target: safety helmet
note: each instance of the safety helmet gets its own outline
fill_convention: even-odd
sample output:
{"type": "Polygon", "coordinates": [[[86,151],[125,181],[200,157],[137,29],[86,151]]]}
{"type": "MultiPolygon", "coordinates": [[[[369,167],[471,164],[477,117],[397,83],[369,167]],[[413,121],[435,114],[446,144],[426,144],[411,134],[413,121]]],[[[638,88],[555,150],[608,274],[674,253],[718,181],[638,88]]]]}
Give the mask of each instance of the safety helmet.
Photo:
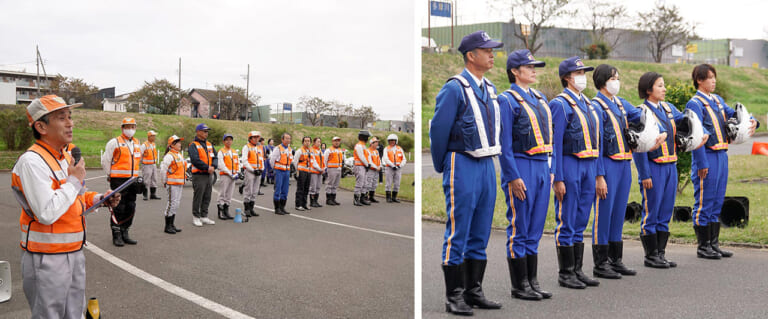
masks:
{"type": "Polygon", "coordinates": [[[258,131],[250,131],[248,137],[248,138],[252,137],[256,137],[256,136],[260,137],[261,135],[262,134],[258,131]]]}
{"type": "Polygon", "coordinates": [[[387,141],[391,141],[392,140],[396,141],[397,144],[398,140],[398,136],[395,134],[391,134],[387,137],[387,141]]]}
{"type": "Polygon", "coordinates": [[[127,117],[122,120],[121,126],[128,125],[136,125],[136,123],[135,119],[130,117],[127,117]]]}
{"type": "Polygon", "coordinates": [[[686,109],[684,112],[685,117],[683,119],[677,126],[677,131],[675,137],[678,152],[689,152],[697,148],[704,141],[704,136],[702,123],[698,115],[690,109],[686,109]]]}
{"type": "Polygon", "coordinates": [[[744,105],[740,103],[736,103],[734,108],[735,112],[732,118],[727,121],[727,127],[726,127],[728,138],[731,144],[740,144],[745,142],[749,137],[749,130],[751,125],[750,120],[751,117],[744,105]]]}
{"type": "Polygon", "coordinates": [[[151,136],[156,136],[157,134],[158,133],[152,130],[151,130],[147,132],[148,137],[151,136]]]}
{"type": "Polygon", "coordinates": [[[641,108],[642,112],[639,123],[629,123],[625,134],[628,146],[635,152],[648,152],[655,146],[656,140],[660,134],[660,132],[656,118],[648,108],[641,108]]]}
{"type": "Polygon", "coordinates": [[[169,147],[174,142],[178,140],[180,141],[185,139],[181,137],[179,137],[176,135],[172,135],[172,136],[168,138],[167,143],[169,147]]]}
{"type": "Polygon", "coordinates": [[[358,134],[358,140],[364,141],[368,141],[368,139],[371,135],[369,131],[365,130],[361,130],[358,134]]]}
{"type": "Polygon", "coordinates": [[[370,144],[372,144],[380,141],[378,139],[377,137],[372,137],[370,140],[370,144]]]}

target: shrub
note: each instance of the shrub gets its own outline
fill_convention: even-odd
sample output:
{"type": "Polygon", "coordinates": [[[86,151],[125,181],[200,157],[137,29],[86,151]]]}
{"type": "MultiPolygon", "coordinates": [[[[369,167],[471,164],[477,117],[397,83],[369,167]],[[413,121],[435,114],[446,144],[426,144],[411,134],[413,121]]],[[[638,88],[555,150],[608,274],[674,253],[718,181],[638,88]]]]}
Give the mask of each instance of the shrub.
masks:
{"type": "Polygon", "coordinates": [[[29,126],[25,108],[21,107],[14,107],[0,111],[0,123],[4,123],[5,127],[2,133],[2,138],[5,143],[8,150],[23,150],[30,146],[33,143],[34,139],[32,131],[29,126]]]}
{"type": "MultiPolygon", "coordinates": [[[[675,105],[677,109],[681,111],[684,110],[687,103],[695,94],[696,90],[689,80],[684,82],[679,80],[671,84],[667,85],[666,101],[675,105]]],[[[677,190],[680,195],[690,182],[691,166],[692,163],[691,152],[682,152],[678,154],[678,158],[676,165],[678,172],[678,185],[677,190]]]]}
{"type": "Polygon", "coordinates": [[[273,127],[272,132],[272,136],[271,138],[275,141],[274,144],[277,145],[281,143],[282,141],[282,134],[287,133],[291,134],[292,139],[292,143],[293,145],[293,141],[297,138],[292,130],[290,130],[290,126],[286,125],[277,125],[273,127]]]}
{"type": "Polygon", "coordinates": [[[413,151],[415,145],[414,144],[414,140],[412,136],[410,135],[404,135],[398,134],[398,144],[402,147],[405,152],[409,152],[413,151]]]}
{"type": "Polygon", "coordinates": [[[607,59],[611,50],[610,46],[606,43],[601,41],[596,42],[581,48],[581,50],[587,55],[590,60],[595,59],[607,59]]]}
{"type": "MultiPolygon", "coordinates": [[[[193,142],[196,136],[196,126],[200,123],[196,122],[186,122],[180,132],[173,132],[171,133],[183,138],[182,146],[182,150],[186,152],[189,144],[193,142]]],[[[223,126],[215,121],[202,122],[206,123],[210,129],[207,140],[215,146],[222,145],[222,138],[226,130],[223,126]]],[[[157,138],[166,142],[162,144],[167,144],[167,139],[170,135],[168,136],[161,136],[157,138]]]]}

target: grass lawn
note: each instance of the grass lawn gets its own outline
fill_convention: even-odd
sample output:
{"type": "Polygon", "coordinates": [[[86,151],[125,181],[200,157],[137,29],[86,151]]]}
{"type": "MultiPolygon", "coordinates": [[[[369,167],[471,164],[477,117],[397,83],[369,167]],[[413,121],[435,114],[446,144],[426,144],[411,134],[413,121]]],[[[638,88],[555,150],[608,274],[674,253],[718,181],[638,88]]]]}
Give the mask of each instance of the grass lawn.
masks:
{"type": "MultiPolygon", "coordinates": [[[[398,194],[398,199],[404,199],[412,201],[414,200],[414,174],[402,174],[400,188],[398,194]]],[[[350,175],[340,180],[340,187],[347,190],[353,190],[355,183],[355,179],[354,175],[350,175]]],[[[376,190],[376,195],[385,195],[385,183],[380,183],[376,190]]]]}
{"type": "MultiPolygon", "coordinates": [[[[720,238],[722,242],[753,243],[757,244],[768,245],[768,199],[765,195],[768,190],[768,156],[736,155],[729,158],[729,179],[726,196],[747,196],[750,202],[749,223],[745,228],[722,228],[720,238]]],[[[436,178],[423,179],[422,188],[422,215],[443,220],[446,218],[445,209],[445,200],[442,188],[442,179],[436,178]]],[[[695,242],[695,235],[693,231],[691,222],[670,222],[670,231],[673,238],[685,242],[695,242]]],[[[493,223],[495,227],[507,227],[505,196],[500,188],[498,188],[493,223]]],[[[676,206],[694,206],[693,188],[690,184],[676,199],[676,206]]],[[[554,211],[554,202],[551,198],[544,232],[553,233],[555,228],[554,211]]],[[[633,181],[629,201],[642,202],[637,181],[636,171],[633,163],[633,181]]],[[[640,223],[624,223],[624,235],[639,239],[640,223]]],[[[586,230],[591,233],[592,217],[586,230]]]]}

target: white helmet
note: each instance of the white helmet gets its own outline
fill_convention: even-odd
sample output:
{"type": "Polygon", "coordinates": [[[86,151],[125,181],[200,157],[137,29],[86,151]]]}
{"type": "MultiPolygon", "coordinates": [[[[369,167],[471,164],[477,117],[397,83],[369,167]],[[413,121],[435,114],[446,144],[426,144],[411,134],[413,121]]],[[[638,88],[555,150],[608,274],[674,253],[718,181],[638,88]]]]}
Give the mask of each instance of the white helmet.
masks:
{"type": "Polygon", "coordinates": [[[677,127],[677,132],[675,138],[678,152],[689,152],[695,149],[701,144],[704,139],[703,127],[700,119],[696,113],[689,109],[684,110],[684,118],[677,127]]]}
{"type": "Polygon", "coordinates": [[[726,128],[729,140],[731,144],[740,144],[745,142],[749,137],[749,130],[751,126],[750,119],[751,117],[744,105],[740,103],[735,103],[735,112],[732,118],[728,119],[726,128]]]}
{"type": "Polygon", "coordinates": [[[646,108],[642,108],[642,114],[639,123],[629,123],[629,125],[625,135],[626,137],[627,143],[634,152],[648,152],[655,146],[656,140],[660,134],[658,123],[655,115],[653,115],[651,111],[646,108]]]}
{"type": "Polygon", "coordinates": [[[387,141],[394,140],[395,140],[397,144],[398,140],[398,136],[395,134],[390,134],[389,136],[388,134],[387,141]]]}

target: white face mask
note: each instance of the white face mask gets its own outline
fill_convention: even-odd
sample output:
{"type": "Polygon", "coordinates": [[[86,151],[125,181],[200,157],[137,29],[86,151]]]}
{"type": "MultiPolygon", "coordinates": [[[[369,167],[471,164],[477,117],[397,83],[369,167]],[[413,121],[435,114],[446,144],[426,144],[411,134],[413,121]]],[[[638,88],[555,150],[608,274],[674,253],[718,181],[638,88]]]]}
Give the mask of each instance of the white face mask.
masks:
{"type": "Polygon", "coordinates": [[[612,95],[617,95],[620,90],[620,81],[618,80],[610,80],[606,82],[606,90],[612,95]]]}
{"type": "Polygon", "coordinates": [[[574,85],[576,89],[580,92],[582,92],[587,86],[587,80],[586,75],[576,75],[572,78],[574,78],[574,85]]]}
{"type": "Polygon", "coordinates": [[[135,129],[123,129],[122,131],[125,136],[129,138],[132,138],[134,135],[136,131],[135,129]]]}

